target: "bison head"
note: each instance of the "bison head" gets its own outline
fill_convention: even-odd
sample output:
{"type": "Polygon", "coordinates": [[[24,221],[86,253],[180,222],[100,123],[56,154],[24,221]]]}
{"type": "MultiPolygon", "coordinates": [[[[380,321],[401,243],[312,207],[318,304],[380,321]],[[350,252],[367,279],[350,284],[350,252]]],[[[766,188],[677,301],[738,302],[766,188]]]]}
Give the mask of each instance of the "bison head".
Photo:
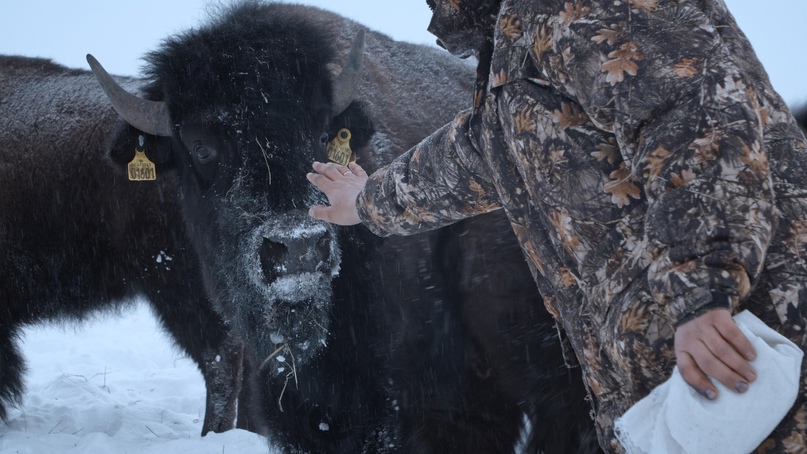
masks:
{"type": "MultiPolygon", "coordinates": [[[[340,75],[334,78],[329,67],[335,52],[320,29],[271,11],[272,6],[248,3],[232,8],[210,25],[171,38],[147,57],[147,83],[144,99],[123,91],[91,56],[87,58],[117,112],[131,125],[149,135],[151,158],[175,177],[186,226],[200,258],[208,294],[264,359],[278,352],[298,366],[310,360],[327,340],[332,281],[341,269],[337,233],[330,224],[313,221],[306,213],[310,205],[323,202],[321,194],[304,179],[314,160],[326,161],[326,144],[339,128],[356,126],[351,143],[354,149],[368,144],[372,129],[360,106],[352,102],[363,55],[363,31],[359,33],[340,75]]],[[[116,159],[127,163],[131,156],[116,159]]]]}

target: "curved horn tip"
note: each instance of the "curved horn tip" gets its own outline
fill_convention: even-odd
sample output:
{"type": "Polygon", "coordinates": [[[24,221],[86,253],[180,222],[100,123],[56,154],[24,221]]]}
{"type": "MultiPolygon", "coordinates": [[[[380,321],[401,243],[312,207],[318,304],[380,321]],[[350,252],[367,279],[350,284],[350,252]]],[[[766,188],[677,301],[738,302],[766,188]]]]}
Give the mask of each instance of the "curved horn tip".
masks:
{"type": "Polygon", "coordinates": [[[354,38],[348,55],[341,72],[334,82],[334,101],[333,112],[334,116],[342,112],[355,100],[361,75],[363,63],[365,40],[365,29],[360,28],[354,38]]]}
{"type": "Polygon", "coordinates": [[[360,68],[363,61],[364,54],[365,40],[365,31],[363,28],[358,31],[353,43],[351,50],[351,54],[354,58],[352,62],[357,65],[357,68],[360,68]]]}
{"type": "Polygon", "coordinates": [[[93,55],[88,53],[87,55],[86,53],[86,60],[88,63],[92,71],[95,72],[99,70],[105,71],[101,64],[100,63],[93,55]]]}
{"type": "Polygon", "coordinates": [[[128,92],[118,84],[92,55],[88,54],[87,59],[95,76],[116,112],[129,124],[145,133],[157,136],[170,137],[174,131],[167,108],[164,102],[152,101],[140,98],[128,92]]]}

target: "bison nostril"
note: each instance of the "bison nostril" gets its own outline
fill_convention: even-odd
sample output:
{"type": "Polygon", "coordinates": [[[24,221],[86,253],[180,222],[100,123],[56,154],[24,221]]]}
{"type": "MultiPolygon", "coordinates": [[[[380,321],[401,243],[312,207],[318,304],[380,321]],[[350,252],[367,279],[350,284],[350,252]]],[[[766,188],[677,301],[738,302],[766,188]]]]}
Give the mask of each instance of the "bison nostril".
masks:
{"type": "Polygon", "coordinates": [[[331,254],[331,248],[332,238],[330,232],[325,232],[325,234],[317,240],[316,246],[315,251],[316,249],[317,258],[319,263],[328,262],[330,258],[331,254]]]}
{"type": "Polygon", "coordinates": [[[265,282],[272,282],[283,273],[288,255],[288,247],[282,244],[264,238],[259,254],[261,264],[263,269],[265,282]]]}

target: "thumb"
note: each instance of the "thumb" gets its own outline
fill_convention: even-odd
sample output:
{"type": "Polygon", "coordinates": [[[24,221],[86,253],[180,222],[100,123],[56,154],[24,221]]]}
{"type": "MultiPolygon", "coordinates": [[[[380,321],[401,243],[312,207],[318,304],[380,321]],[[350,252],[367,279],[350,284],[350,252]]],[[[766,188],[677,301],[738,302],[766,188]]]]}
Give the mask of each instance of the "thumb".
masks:
{"type": "Polygon", "coordinates": [[[309,216],[315,219],[343,226],[347,226],[359,224],[361,221],[356,210],[355,209],[349,210],[339,209],[333,206],[313,205],[309,210],[309,216]]]}
{"type": "Polygon", "coordinates": [[[330,222],[329,216],[328,207],[323,205],[315,205],[310,207],[308,213],[310,217],[323,221],[330,222]]]}

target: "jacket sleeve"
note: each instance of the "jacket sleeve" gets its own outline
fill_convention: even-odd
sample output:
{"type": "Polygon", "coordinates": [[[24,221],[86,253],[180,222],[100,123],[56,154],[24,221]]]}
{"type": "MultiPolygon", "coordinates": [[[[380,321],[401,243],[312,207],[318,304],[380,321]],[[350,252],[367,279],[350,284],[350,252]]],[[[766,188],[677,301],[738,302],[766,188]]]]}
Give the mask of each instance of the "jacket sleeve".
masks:
{"type": "Polygon", "coordinates": [[[487,168],[480,156],[470,134],[471,113],[465,112],[458,115],[453,122],[446,125],[389,164],[371,175],[363,191],[357,199],[357,206],[362,222],[378,235],[387,236],[392,234],[405,235],[438,228],[468,217],[500,208],[494,187],[490,182],[487,168]]]}
{"type": "Polygon", "coordinates": [[[773,190],[763,138],[763,127],[767,119],[751,81],[767,79],[733,53],[731,39],[742,36],[739,31],[715,25],[713,13],[700,8],[713,2],[624,2],[620,8],[602,0],[597,15],[560,15],[556,32],[565,39],[566,60],[556,77],[566,92],[578,99],[597,124],[614,132],[627,165],[631,168],[631,178],[641,183],[648,204],[645,233],[654,254],[647,278],[655,299],[679,324],[715,307],[733,308],[747,295],[761,270],[776,221],[773,190]]]}

